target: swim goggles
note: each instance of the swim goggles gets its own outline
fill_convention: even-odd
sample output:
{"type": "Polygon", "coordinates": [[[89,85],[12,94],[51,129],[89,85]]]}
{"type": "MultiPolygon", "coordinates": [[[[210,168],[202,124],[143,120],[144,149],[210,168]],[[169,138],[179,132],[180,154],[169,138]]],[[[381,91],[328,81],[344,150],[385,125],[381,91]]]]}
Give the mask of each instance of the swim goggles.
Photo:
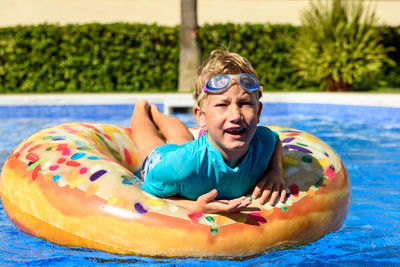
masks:
{"type": "Polygon", "coordinates": [[[249,74],[244,73],[242,74],[231,75],[225,74],[219,74],[212,77],[203,87],[203,91],[209,93],[221,93],[227,90],[233,78],[237,80],[240,86],[244,89],[249,92],[253,92],[259,90],[260,86],[258,80],[253,76],[249,74]]]}
{"type": "Polygon", "coordinates": [[[258,91],[262,91],[262,86],[260,86],[258,81],[255,77],[251,75],[246,73],[233,75],[227,74],[220,74],[216,75],[209,79],[209,81],[204,85],[203,90],[196,99],[195,106],[199,106],[199,102],[205,97],[206,93],[219,94],[225,92],[229,87],[233,78],[237,80],[240,86],[249,93],[258,91]]]}

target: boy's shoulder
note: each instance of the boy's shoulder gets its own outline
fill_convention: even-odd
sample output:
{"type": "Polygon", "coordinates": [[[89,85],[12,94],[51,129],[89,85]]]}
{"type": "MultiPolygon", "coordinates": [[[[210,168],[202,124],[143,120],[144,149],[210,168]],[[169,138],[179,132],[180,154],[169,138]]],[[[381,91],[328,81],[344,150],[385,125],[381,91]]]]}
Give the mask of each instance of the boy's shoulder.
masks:
{"type": "Polygon", "coordinates": [[[266,126],[258,125],[256,129],[256,134],[261,135],[268,135],[268,136],[274,133],[273,132],[273,131],[267,127],[266,126]]]}
{"type": "Polygon", "coordinates": [[[278,141],[279,139],[279,135],[274,131],[265,126],[257,126],[255,135],[254,136],[253,140],[257,142],[268,142],[273,141],[274,143],[278,141]]]}

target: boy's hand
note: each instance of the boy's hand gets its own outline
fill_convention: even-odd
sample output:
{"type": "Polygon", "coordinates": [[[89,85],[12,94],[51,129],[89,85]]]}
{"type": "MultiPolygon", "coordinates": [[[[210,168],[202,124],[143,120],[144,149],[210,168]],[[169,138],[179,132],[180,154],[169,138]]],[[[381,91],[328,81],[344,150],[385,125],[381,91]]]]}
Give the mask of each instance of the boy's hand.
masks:
{"type": "Polygon", "coordinates": [[[281,141],[278,141],[272,156],[270,160],[269,166],[257,184],[252,193],[252,198],[255,199],[260,197],[259,203],[263,205],[269,200],[269,205],[274,205],[277,200],[283,203],[285,200],[287,192],[286,189],[286,183],[283,175],[282,152],[282,145],[281,141]]]}
{"type": "Polygon", "coordinates": [[[238,211],[246,207],[251,204],[251,198],[243,196],[235,199],[229,200],[215,200],[218,194],[217,190],[215,189],[201,196],[196,200],[196,211],[203,213],[212,213],[233,212],[238,211]]]}
{"type": "Polygon", "coordinates": [[[286,189],[286,185],[283,176],[282,171],[272,170],[269,170],[263,175],[254,189],[252,195],[252,199],[256,199],[260,197],[259,201],[262,206],[269,200],[269,204],[272,205],[278,200],[283,203],[285,200],[287,192],[286,189]]]}

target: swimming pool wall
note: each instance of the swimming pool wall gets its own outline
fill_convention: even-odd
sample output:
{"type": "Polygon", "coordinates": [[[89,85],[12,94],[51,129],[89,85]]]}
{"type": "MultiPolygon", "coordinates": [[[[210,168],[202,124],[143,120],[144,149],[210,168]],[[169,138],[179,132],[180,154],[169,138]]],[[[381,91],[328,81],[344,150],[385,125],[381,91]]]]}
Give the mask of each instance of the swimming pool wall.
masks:
{"type": "MultiPolygon", "coordinates": [[[[194,102],[190,94],[53,94],[49,95],[0,95],[0,118],[67,118],[73,120],[95,119],[99,120],[103,118],[110,119],[116,114],[120,117],[130,118],[136,101],[140,99],[147,99],[150,103],[154,103],[164,112],[168,114],[184,110],[190,112],[194,102]]],[[[325,116],[345,119],[350,118],[360,121],[394,124],[400,123],[400,94],[338,93],[270,93],[266,92],[262,98],[263,106],[262,116],[274,115],[283,116],[294,114],[325,116]]]]}

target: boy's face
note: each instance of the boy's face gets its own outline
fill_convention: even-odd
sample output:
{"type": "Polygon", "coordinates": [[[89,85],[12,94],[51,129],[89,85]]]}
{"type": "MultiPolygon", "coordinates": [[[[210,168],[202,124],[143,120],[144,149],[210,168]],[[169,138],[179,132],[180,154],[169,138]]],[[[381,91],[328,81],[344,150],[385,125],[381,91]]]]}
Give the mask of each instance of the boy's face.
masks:
{"type": "Polygon", "coordinates": [[[236,161],[242,158],[246,153],[249,147],[250,142],[254,135],[261,114],[262,104],[258,100],[256,93],[248,93],[238,85],[235,79],[228,90],[221,94],[209,94],[203,101],[202,109],[195,107],[194,112],[196,119],[201,127],[207,127],[208,134],[207,138],[222,154],[225,160],[230,161],[236,161]]]}

